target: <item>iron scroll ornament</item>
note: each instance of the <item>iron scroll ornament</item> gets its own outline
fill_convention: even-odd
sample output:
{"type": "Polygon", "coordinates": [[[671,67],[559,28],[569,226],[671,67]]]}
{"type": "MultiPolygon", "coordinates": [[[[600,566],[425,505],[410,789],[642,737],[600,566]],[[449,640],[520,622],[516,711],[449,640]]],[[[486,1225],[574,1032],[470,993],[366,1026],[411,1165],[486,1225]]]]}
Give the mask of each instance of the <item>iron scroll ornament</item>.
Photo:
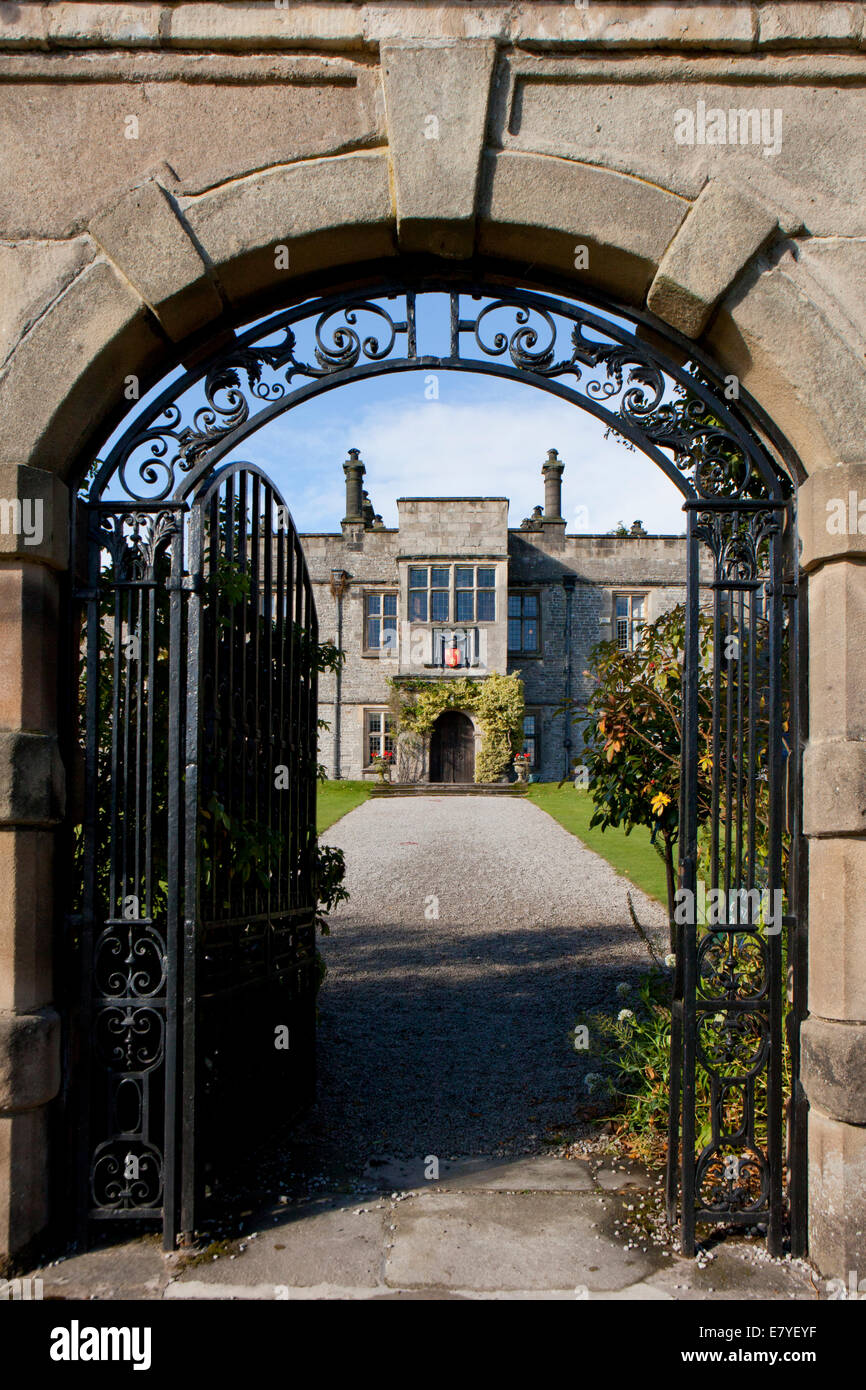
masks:
{"type": "Polygon", "coordinates": [[[386,285],[366,296],[339,295],[283,310],[238,335],[214,357],[175,380],[141,409],[105,458],[95,463],[86,495],[89,502],[124,499],[151,507],[172,497],[265,424],[293,406],[344,383],[377,375],[415,370],[472,371],[536,385],[586,409],[625,441],[649,454],[688,500],[727,504],[746,499],[784,500],[784,482],[752,433],[695,368],[683,367],[640,338],[634,325],[581,304],[522,289],[495,297],[478,286],[433,285],[417,290],[386,285]],[[423,334],[418,331],[418,305],[433,296],[448,296],[449,328],[433,313],[423,334]]]}

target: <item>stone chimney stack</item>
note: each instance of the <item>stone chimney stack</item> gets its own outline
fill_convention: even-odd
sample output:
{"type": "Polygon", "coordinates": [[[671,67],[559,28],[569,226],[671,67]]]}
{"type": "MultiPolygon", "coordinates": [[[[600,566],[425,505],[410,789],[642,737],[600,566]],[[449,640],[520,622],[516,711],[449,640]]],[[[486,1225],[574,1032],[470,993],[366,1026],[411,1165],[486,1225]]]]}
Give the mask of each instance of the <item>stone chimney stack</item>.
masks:
{"type": "Polygon", "coordinates": [[[362,482],[366,467],[360,461],[360,452],[356,447],[348,450],[348,457],[343,466],[346,482],[346,513],[343,519],[343,524],[364,524],[363,490],[362,482]]]}
{"type": "Polygon", "coordinates": [[[561,494],[564,463],[559,460],[557,449],[549,449],[546,463],[542,467],[545,489],[545,501],[543,519],[544,526],[561,527],[564,533],[565,520],[561,513],[561,494]]]}

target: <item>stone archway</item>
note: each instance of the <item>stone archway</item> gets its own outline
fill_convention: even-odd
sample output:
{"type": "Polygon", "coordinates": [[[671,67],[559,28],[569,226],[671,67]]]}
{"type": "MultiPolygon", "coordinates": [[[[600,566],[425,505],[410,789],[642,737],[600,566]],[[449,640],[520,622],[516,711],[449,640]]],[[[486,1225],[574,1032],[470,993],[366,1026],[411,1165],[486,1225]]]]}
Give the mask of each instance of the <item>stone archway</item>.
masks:
{"type": "MultiPolygon", "coordinates": [[[[8,893],[2,909],[3,974],[0,1118],[6,1174],[2,1245],[19,1251],[48,1221],[48,1107],[61,1085],[55,920],[50,868],[69,778],[60,756],[64,720],[56,694],[57,631],[68,565],[68,484],[130,390],[142,391],[174,361],[189,361],[214,332],[250,316],[257,304],[312,291],[318,275],[375,258],[484,256],[531,278],[580,277],[638,309],[701,343],[773,421],[798,483],[802,571],[809,576],[809,742],[803,766],[811,909],[811,1017],[804,1028],[804,1084],[811,1108],[811,1251],[822,1270],[842,1274],[866,1260],[866,1113],[860,1081],[866,1067],[866,972],[857,887],[866,866],[862,798],[865,727],[858,656],[866,540],[858,527],[827,531],[828,502],[866,493],[862,429],[866,392],[861,339],[846,281],[858,275],[856,218],[805,168],[801,184],[740,184],[706,163],[685,179],[668,149],[654,175],[624,139],[600,161],[559,125],[543,97],[547,88],[603,103],[608,83],[639,109],[675,81],[725,83],[733,67],[778,102],[786,36],[767,37],[763,74],[735,26],[663,43],[652,29],[607,34],[601,5],[596,36],[574,29],[497,32],[495,38],[449,40],[450,6],[444,5],[445,28],[419,36],[405,15],[387,33],[305,35],[314,56],[276,58],[293,93],[351,86],[367,119],[325,141],[302,141],[228,170],[198,168],[179,179],[160,147],[129,146],[135,159],[105,182],[98,122],[77,185],[97,189],[91,207],[64,208],[60,167],[32,199],[33,217],[7,217],[5,259],[14,279],[5,307],[6,355],[0,380],[0,492],[8,504],[41,504],[42,534],[2,530],[2,687],[0,705],[0,854],[8,893]],[[579,48],[627,42],[639,55],[588,73],[579,48]],[[428,138],[419,111],[439,116],[437,140],[428,138]],[[806,202],[818,241],[801,235],[806,202]],[[375,62],[356,62],[358,42],[371,45],[375,62]],[[588,250],[586,269],[577,268],[577,245],[588,250]],[[277,263],[276,246],[289,248],[288,266],[277,263]]],[[[40,50],[72,44],[61,17],[52,33],[6,33],[38,86],[87,114],[93,92],[84,60],[72,55],[61,90],[40,50]]],[[[238,40],[217,31],[168,40],[149,77],[189,93],[187,148],[195,141],[189,55],[171,49],[180,41],[217,55],[211,88],[230,82],[238,40]]],[[[133,37],[85,35],[120,84],[141,81],[133,37]]],[[[863,81],[862,62],[840,43],[852,84],[863,81]]],[[[805,83],[828,65],[818,52],[801,63],[805,83]]]]}

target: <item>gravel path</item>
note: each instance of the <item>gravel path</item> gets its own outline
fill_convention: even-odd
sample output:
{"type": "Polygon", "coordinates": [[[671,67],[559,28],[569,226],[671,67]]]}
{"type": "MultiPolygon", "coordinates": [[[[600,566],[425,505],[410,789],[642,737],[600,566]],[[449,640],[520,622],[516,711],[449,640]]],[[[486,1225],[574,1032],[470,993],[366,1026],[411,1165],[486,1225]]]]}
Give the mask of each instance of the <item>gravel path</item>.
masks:
{"type": "Polygon", "coordinates": [[[661,955],[666,949],[666,913],[537,807],[517,797],[426,797],[372,799],[336,823],[322,839],[345,850],[350,901],[332,915],[332,935],[322,942],[329,972],[320,996],[318,1104],[295,1138],[352,1168],[388,1156],[403,1157],[532,1153],[587,1131],[576,1111],[587,1097],[581,1079],[594,1063],[574,1050],[568,1035],[580,1011],[594,1005],[623,1007],[615,985],[636,980],[648,965],[646,950],[629,919],[626,892],[661,955]]]}

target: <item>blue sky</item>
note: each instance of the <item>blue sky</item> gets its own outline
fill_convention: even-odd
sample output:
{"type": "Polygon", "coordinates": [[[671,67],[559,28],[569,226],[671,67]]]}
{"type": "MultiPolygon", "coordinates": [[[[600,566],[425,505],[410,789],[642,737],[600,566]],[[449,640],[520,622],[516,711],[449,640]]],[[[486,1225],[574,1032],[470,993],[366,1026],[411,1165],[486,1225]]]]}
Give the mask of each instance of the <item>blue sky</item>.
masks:
{"type": "Polygon", "coordinates": [[[300,531],[338,531],[345,498],[342,464],[350,447],[359,448],[366,467],[365,487],[387,526],[397,525],[396,499],[401,496],[505,496],[510,499],[509,524],[516,527],[544,497],[541,468],[549,448],[556,448],[564,462],[563,511],[569,531],[604,532],[640,517],[647,530],[679,534],[686,528],[679,493],[650,459],[605,436],[604,426],[579,408],[529,386],[457,372],[438,373],[438,399],[427,399],[429,374],[420,371],[347,385],[294,408],[244,443],[242,452],[268,472],[284,495],[300,531]]]}

